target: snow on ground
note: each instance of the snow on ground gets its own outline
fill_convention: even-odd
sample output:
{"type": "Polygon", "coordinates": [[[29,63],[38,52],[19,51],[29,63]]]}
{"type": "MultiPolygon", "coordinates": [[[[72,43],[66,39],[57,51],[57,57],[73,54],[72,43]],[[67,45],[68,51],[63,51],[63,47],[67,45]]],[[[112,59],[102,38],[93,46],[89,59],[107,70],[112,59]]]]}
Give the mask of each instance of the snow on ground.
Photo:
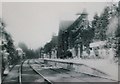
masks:
{"type": "Polygon", "coordinates": [[[78,58],[70,59],[54,59],[44,58],[46,59],[58,61],[69,62],[78,63],[88,65],[88,66],[99,70],[109,75],[110,77],[109,78],[116,80],[118,80],[118,64],[113,62],[114,61],[111,61],[107,59],[82,59],[78,58]]]}

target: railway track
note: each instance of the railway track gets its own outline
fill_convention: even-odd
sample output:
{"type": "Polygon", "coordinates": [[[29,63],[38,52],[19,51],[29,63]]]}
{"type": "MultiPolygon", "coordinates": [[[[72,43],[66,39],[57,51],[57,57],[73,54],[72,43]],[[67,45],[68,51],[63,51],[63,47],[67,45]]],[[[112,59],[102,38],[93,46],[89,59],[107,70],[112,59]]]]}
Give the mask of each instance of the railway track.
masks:
{"type": "MultiPolygon", "coordinates": [[[[25,64],[24,61],[20,66],[18,71],[19,77],[18,75],[18,80],[19,84],[24,84],[34,82],[32,83],[37,82],[38,82],[42,84],[53,84],[51,81],[46,78],[35,69],[32,67],[33,62],[32,64],[30,61],[32,60],[27,60],[25,64]],[[27,76],[25,76],[26,73],[24,73],[28,71],[29,71],[31,72],[27,74],[30,74],[27,76]],[[29,75],[33,76],[33,79],[31,79],[32,81],[29,80],[29,76],[31,76],[29,75]],[[36,81],[35,77],[36,78],[39,80],[39,79],[42,81],[36,81]],[[34,76],[37,75],[37,77],[34,76]],[[25,78],[28,77],[28,79],[25,78]],[[26,70],[25,71],[25,69],[26,69],[26,70]],[[24,74],[25,75],[23,75],[23,74],[24,74]],[[34,80],[34,81],[33,82],[33,80],[34,80]]],[[[34,63],[38,63],[36,62],[34,61],[34,63]]]]}
{"type": "MultiPolygon", "coordinates": [[[[43,76],[45,75],[43,75],[36,70],[36,69],[31,66],[30,61],[29,59],[29,63],[28,61],[30,67],[34,70],[32,71],[34,71],[42,77],[47,84],[53,84],[50,80],[45,77],[43,76]]],[[[39,64],[36,62],[35,62],[35,63],[39,64]]]]}

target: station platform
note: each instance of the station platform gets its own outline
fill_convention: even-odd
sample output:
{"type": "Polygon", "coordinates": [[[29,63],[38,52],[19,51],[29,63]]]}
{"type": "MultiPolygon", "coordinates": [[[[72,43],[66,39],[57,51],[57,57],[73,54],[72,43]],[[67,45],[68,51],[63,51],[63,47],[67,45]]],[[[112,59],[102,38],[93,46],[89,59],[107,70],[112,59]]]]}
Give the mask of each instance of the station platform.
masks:
{"type": "Polygon", "coordinates": [[[70,59],[54,59],[44,58],[45,60],[49,60],[61,62],[70,62],[74,63],[83,64],[95,69],[100,71],[109,75],[108,78],[118,81],[118,70],[119,69],[118,65],[119,67],[118,63],[115,63],[110,60],[106,59],[82,59],[78,58],[70,59]]]}

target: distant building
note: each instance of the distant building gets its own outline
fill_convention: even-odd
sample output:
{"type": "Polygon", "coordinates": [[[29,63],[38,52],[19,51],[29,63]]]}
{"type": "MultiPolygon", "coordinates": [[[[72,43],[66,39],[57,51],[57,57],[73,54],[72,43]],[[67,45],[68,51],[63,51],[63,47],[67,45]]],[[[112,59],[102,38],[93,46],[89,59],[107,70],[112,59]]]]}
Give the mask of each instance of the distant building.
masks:
{"type": "Polygon", "coordinates": [[[17,48],[16,50],[19,57],[22,58],[23,52],[24,51],[20,48],[17,48]]]}

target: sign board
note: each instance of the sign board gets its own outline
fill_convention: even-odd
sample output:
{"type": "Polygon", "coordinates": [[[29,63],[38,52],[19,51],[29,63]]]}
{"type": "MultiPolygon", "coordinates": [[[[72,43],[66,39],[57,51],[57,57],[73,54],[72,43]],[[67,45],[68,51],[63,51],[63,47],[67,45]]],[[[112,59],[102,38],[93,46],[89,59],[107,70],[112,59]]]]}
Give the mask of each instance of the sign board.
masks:
{"type": "Polygon", "coordinates": [[[90,47],[93,48],[94,47],[98,47],[106,45],[106,41],[97,41],[99,42],[90,43],[90,47]]]}

